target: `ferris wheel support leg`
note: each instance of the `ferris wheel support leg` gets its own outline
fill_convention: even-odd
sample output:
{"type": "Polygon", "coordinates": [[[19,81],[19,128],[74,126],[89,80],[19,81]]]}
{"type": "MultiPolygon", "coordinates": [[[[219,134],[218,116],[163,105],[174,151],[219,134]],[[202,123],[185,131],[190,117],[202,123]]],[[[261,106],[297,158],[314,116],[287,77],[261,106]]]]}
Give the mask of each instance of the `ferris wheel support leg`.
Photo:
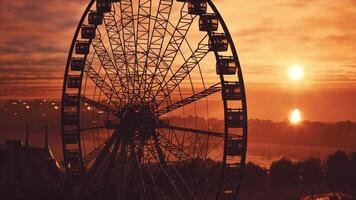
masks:
{"type": "Polygon", "coordinates": [[[127,149],[126,151],[127,145],[125,141],[121,146],[121,151],[120,151],[117,165],[118,165],[117,173],[115,178],[117,182],[116,193],[116,200],[123,200],[126,198],[125,195],[125,190],[126,184],[125,186],[126,176],[126,171],[127,153],[127,149]]]}
{"type": "Polygon", "coordinates": [[[107,154],[113,142],[117,136],[117,131],[113,133],[113,134],[108,140],[108,141],[96,159],[92,166],[84,176],[84,177],[77,191],[74,193],[73,200],[77,200],[81,198],[81,196],[80,196],[85,188],[87,187],[90,182],[91,178],[92,178],[102,162],[107,154]]]}
{"type": "Polygon", "coordinates": [[[147,170],[150,178],[152,182],[154,192],[155,196],[156,199],[161,200],[162,198],[157,186],[156,181],[152,172],[150,165],[148,163],[147,168],[147,170]]]}
{"type": "MultiPolygon", "coordinates": [[[[113,169],[114,169],[114,165],[116,157],[120,143],[120,138],[116,138],[118,139],[115,141],[114,147],[112,151],[109,156],[108,160],[108,164],[106,168],[104,169],[105,171],[103,175],[103,183],[99,189],[99,194],[103,195],[102,198],[103,199],[109,199],[109,198],[111,195],[111,193],[109,185],[110,179],[110,175],[113,169]]],[[[101,198],[100,196],[99,198],[101,198]]]]}
{"type": "Polygon", "coordinates": [[[139,183],[138,182],[139,188],[139,194],[140,200],[146,200],[146,190],[144,181],[142,173],[140,164],[135,150],[134,145],[132,142],[130,145],[130,155],[133,165],[135,172],[136,170],[135,176],[136,174],[136,179],[139,183]]]}
{"type": "Polygon", "coordinates": [[[166,159],[166,157],[161,148],[156,134],[154,137],[155,142],[154,145],[156,151],[158,155],[158,159],[161,170],[164,175],[165,176],[172,187],[173,190],[176,195],[175,196],[176,199],[185,199],[183,200],[190,199],[196,199],[196,198],[189,187],[184,180],[177,170],[175,169],[173,165],[168,163],[166,159]]]}

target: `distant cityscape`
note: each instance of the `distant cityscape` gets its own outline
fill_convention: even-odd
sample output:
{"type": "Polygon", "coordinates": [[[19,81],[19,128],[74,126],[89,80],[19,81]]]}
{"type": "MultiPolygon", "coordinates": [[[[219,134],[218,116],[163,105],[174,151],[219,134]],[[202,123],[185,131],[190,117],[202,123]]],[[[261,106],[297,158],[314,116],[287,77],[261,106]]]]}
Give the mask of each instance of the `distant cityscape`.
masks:
{"type": "MultiPolygon", "coordinates": [[[[260,142],[276,144],[310,145],[315,146],[341,147],[346,148],[356,148],[356,144],[352,141],[356,141],[356,123],[349,121],[344,121],[331,123],[304,121],[300,126],[292,126],[288,121],[274,122],[269,120],[249,119],[249,142],[260,142]]],[[[49,126],[53,133],[59,134],[60,110],[60,101],[43,99],[28,100],[14,99],[4,101],[0,106],[0,117],[5,120],[0,121],[0,132],[9,131],[19,131],[24,130],[25,123],[29,123],[34,129],[38,128],[40,131],[45,126],[49,126]]],[[[210,118],[208,124],[206,118],[197,116],[197,124],[189,124],[194,120],[194,116],[188,115],[185,120],[185,125],[188,127],[196,126],[204,128],[210,125],[209,130],[219,131],[223,131],[223,121],[215,118],[210,118]]],[[[184,118],[177,116],[170,120],[177,125],[183,124],[184,118]]],[[[82,104],[82,113],[90,113],[94,109],[87,105],[82,104]]],[[[104,112],[97,110],[96,114],[104,119],[104,112]]]]}

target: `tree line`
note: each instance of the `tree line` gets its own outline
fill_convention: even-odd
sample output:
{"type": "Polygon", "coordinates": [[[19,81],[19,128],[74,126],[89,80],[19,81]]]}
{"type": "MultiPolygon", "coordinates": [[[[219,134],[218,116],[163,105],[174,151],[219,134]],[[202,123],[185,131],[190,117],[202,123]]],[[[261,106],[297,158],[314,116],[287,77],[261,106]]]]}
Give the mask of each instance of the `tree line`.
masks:
{"type": "Polygon", "coordinates": [[[346,192],[355,195],[356,191],[356,152],[347,153],[339,150],[328,156],[326,160],[322,161],[317,158],[310,158],[302,161],[294,162],[285,158],[272,162],[270,169],[267,169],[250,162],[246,164],[244,175],[244,180],[243,189],[247,191],[251,194],[256,191],[260,191],[270,187],[278,187],[282,196],[286,189],[300,185],[308,185],[308,193],[312,195],[316,194],[316,187],[325,186],[329,192],[346,192]]]}
{"type": "MultiPolygon", "coordinates": [[[[290,200],[295,199],[299,200],[302,196],[309,195],[314,199],[313,195],[324,193],[332,193],[335,195],[339,193],[347,193],[352,195],[356,195],[356,152],[347,153],[343,151],[336,151],[328,156],[326,160],[321,160],[317,158],[311,158],[300,161],[293,161],[286,158],[282,158],[273,162],[269,169],[260,166],[251,162],[246,163],[243,175],[243,181],[241,193],[244,199],[286,199],[290,200]]],[[[210,160],[203,160],[199,158],[186,162],[177,165],[177,169],[185,179],[187,183],[200,199],[213,199],[214,190],[218,189],[221,163],[210,160]]]]}

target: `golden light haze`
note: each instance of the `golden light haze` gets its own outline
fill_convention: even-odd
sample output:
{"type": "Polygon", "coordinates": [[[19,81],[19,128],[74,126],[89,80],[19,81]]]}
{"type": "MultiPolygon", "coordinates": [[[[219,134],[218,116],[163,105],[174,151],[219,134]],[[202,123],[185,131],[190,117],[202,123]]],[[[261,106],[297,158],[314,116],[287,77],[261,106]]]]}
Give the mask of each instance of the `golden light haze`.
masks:
{"type": "Polygon", "coordinates": [[[302,67],[296,64],[294,65],[290,68],[288,72],[291,79],[297,81],[297,80],[301,80],[303,78],[304,72],[302,67]]]}
{"type": "Polygon", "coordinates": [[[299,124],[301,121],[301,113],[299,109],[297,108],[296,108],[292,110],[290,116],[290,122],[293,124],[299,124]]]}

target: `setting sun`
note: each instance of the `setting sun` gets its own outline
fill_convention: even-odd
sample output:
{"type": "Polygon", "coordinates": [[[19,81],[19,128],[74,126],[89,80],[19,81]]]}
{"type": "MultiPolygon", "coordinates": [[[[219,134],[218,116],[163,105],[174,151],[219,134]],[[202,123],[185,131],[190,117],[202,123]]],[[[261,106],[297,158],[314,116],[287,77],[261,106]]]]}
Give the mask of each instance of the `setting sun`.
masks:
{"type": "Polygon", "coordinates": [[[299,80],[303,78],[303,76],[304,72],[302,67],[298,65],[293,65],[289,70],[289,75],[292,80],[299,80]]]}
{"type": "Polygon", "coordinates": [[[295,108],[296,109],[292,110],[290,117],[290,121],[292,124],[296,124],[300,123],[301,119],[301,114],[299,109],[295,108]]]}

